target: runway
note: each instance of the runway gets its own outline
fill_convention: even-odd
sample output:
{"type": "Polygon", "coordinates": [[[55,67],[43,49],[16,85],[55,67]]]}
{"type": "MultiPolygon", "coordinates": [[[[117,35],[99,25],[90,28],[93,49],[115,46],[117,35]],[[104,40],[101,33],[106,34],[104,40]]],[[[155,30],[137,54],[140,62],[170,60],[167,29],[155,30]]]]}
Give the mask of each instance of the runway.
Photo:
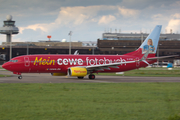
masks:
{"type": "Polygon", "coordinates": [[[92,80],[88,79],[88,76],[87,76],[83,79],[77,79],[76,77],[58,76],[51,76],[50,74],[44,73],[39,74],[37,73],[26,73],[22,74],[23,78],[20,80],[18,79],[18,75],[14,75],[12,72],[6,71],[2,71],[1,69],[0,74],[7,75],[11,75],[11,77],[0,77],[0,83],[113,83],[130,82],[180,82],[180,77],[137,77],[119,76],[104,76],[96,75],[96,79],[92,80]]]}

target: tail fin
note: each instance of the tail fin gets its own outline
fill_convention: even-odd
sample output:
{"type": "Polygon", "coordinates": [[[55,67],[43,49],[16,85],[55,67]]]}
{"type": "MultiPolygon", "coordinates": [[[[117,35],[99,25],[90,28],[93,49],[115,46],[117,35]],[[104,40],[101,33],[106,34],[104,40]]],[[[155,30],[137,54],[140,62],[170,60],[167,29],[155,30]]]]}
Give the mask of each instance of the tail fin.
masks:
{"type": "Polygon", "coordinates": [[[149,54],[152,54],[150,55],[155,56],[157,50],[159,39],[160,34],[162,26],[163,25],[157,25],[154,29],[148,36],[138,49],[136,51],[126,54],[127,55],[134,55],[138,56],[136,55],[140,56],[146,53],[149,47],[150,51],[149,49],[149,54]]]}

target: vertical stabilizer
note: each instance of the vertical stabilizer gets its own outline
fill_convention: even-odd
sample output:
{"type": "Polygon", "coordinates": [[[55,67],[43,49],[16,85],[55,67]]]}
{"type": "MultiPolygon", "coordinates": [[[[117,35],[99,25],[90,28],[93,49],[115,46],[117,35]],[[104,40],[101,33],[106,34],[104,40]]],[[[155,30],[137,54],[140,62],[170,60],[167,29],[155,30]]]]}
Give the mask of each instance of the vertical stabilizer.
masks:
{"type": "Polygon", "coordinates": [[[142,50],[143,55],[145,52],[146,54],[146,52],[148,48],[148,45],[150,49],[149,53],[156,53],[159,40],[159,38],[161,31],[162,25],[157,25],[154,29],[148,36],[145,40],[141,45],[139,48],[143,49],[142,50]]]}
{"type": "Polygon", "coordinates": [[[155,56],[157,50],[159,39],[159,38],[161,31],[162,25],[157,25],[154,29],[148,36],[137,50],[133,52],[126,54],[127,55],[142,55],[146,53],[148,49],[150,49],[149,51],[149,55],[150,54],[154,56],[155,56]]]}

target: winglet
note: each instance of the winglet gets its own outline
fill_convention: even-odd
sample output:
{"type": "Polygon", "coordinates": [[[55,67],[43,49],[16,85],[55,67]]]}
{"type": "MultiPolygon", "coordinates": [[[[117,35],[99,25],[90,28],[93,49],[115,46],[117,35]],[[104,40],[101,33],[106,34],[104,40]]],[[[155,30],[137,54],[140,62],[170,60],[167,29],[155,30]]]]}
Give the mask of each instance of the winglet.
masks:
{"type": "Polygon", "coordinates": [[[148,56],[150,49],[148,47],[148,49],[144,55],[140,60],[141,61],[146,60],[148,56]]]}
{"type": "Polygon", "coordinates": [[[148,49],[144,55],[139,61],[142,61],[149,65],[149,64],[146,60],[148,56],[150,49],[149,47],[148,49]]]}
{"type": "Polygon", "coordinates": [[[79,53],[77,49],[74,53],[74,55],[79,55],[79,53]]]}

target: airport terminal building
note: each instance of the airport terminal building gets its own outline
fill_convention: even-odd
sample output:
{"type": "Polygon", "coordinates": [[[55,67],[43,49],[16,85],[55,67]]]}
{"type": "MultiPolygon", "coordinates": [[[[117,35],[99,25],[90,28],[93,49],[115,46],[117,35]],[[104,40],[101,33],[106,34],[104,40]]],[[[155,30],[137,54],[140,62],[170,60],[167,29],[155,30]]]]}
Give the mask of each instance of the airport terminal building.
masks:
{"type": "MultiPolygon", "coordinates": [[[[40,42],[13,42],[11,43],[12,49],[12,57],[21,56],[21,55],[44,54],[69,54],[69,42],[46,41],[42,41],[40,42]]],[[[83,46],[83,43],[81,42],[71,42],[71,54],[74,54],[75,51],[78,50],[79,54],[99,54],[100,52],[98,48],[97,50],[97,46],[83,46]]],[[[3,42],[1,46],[0,44],[0,61],[8,61],[9,59],[10,48],[10,44],[5,42],[3,42]]]]}
{"type": "MultiPolygon", "coordinates": [[[[103,51],[103,54],[123,54],[134,51],[135,50],[138,48],[148,35],[149,34],[139,33],[140,34],[134,33],[103,33],[102,35],[102,39],[98,39],[98,49],[99,47],[100,51],[103,51]]],[[[162,34],[160,35],[160,39],[158,47],[157,55],[162,56],[177,54],[179,54],[180,56],[180,34],[175,34],[171,33],[173,34],[162,34]]]]}
{"type": "MultiPolygon", "coordinates": [[[[72,48],[71,53],[73,54],[77,49],[79,52],[79,54],[94,54],[101,55],[105,54],[114,55],[120,55],[128,53],[133,51],[137,49],[145,39],[148,35],[149,34],[142,34],[144,33],[139,34],[125,33],[102,33],[102,38],[97,40],[97,42],[90,43],[86,42],[72,42],[72,48]]],[[[12,42],[12,57],[21,56],[19,55],[36,54],[69,54],[69,42],[51,41],[40,41],[38,42],[12,42]]],[[[157,56],[179,55],[180,55],[180,34],[161,34],[160,37],[159,46],[157,52],[157,56]]],[[[6,42],[3,42],[0,46],[0,56],[1,62],[4,61],[8,61],[9,59],[10,48],[10,44],[6,42]]],[[[168,59],[165,61],[172,61],[172,59],[168,59]]]]}

